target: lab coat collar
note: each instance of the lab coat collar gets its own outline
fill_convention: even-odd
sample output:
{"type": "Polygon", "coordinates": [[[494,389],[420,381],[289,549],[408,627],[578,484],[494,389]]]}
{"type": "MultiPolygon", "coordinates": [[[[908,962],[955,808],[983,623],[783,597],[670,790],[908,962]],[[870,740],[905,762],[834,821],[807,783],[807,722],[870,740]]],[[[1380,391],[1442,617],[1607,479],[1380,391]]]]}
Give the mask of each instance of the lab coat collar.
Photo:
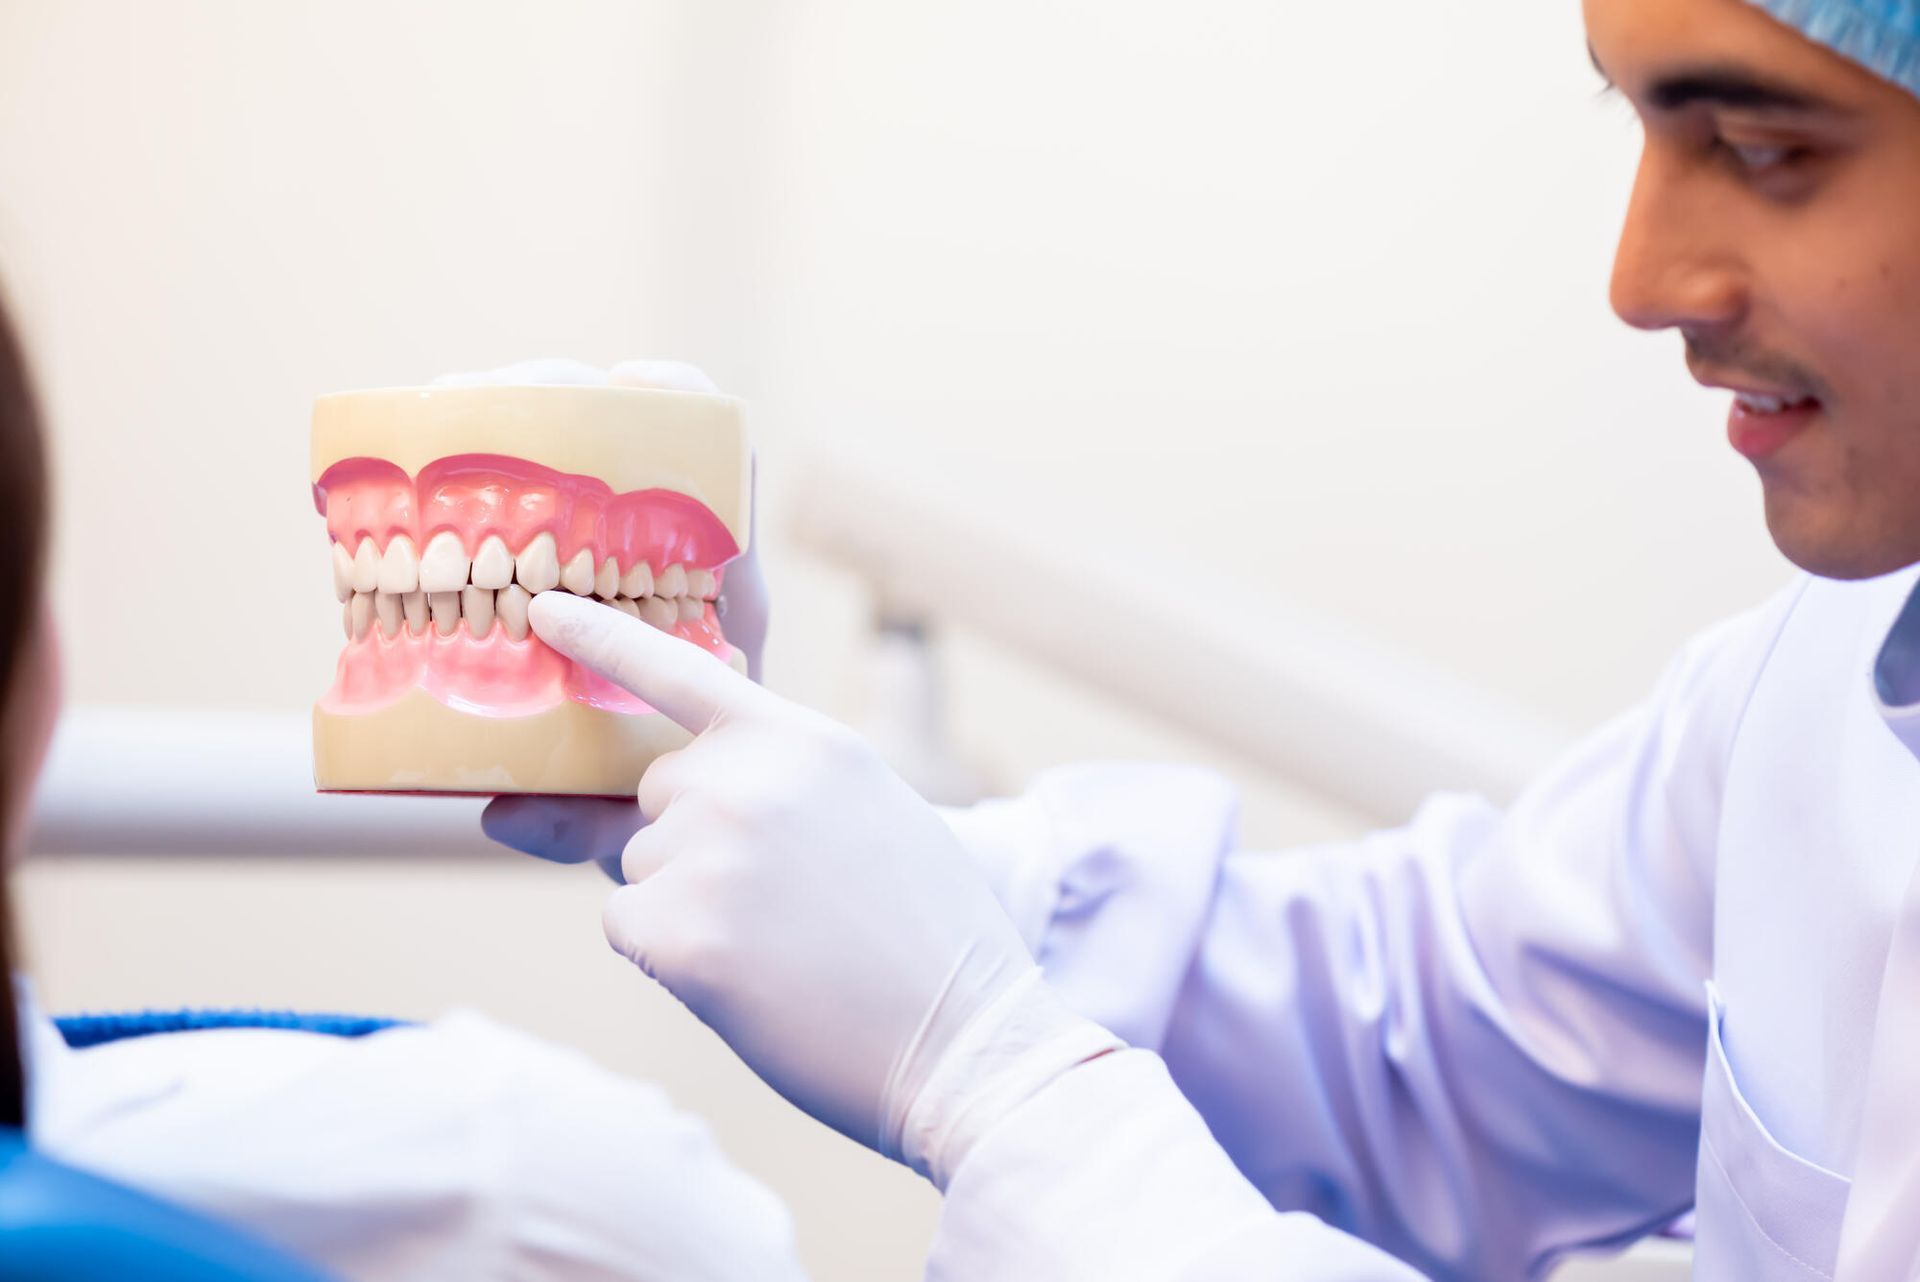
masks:
{"type": "Polygon", "coordinates": [[[1915,756],[1920,756],[1920,579],[1915,584],[1893,624],[1878,654],[1873,671],[1874,692],[1882,718],[1915,756]]]}
{"type": "Polygon", "coordinates": [[[27,1112],[30,1128],[37,1136],[58,1107],[57,1086],[65,1077],[63,1070],[74,1054],[51,1019],[38,1006],[31,981],[17,973],[13,978],[14,999],[27,1093],[27,1112]]]}

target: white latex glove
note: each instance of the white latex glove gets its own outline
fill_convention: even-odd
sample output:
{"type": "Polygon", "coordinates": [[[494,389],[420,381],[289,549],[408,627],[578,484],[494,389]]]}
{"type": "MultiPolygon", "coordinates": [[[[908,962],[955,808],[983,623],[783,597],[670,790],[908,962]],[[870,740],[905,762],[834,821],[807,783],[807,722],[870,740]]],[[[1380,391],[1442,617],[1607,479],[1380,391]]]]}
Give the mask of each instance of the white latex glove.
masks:
{"type": "MultiPolygon", "coordinates": [[[[720,389],[704,371],[686,362],[654,359],[626,360],[606,369],[569,358],[535,358],[485,370],[443,374],[432,380],[435,386],[577,385],[635,387],[717,394],[720,389]]],[[[727,640],[745,657],[750,677],[759,681],[769,616],[769,596],[760,562],[756,486],[749,520],[750,534],[748,550],[728,566],[715,608],[727,640]]]]}
{"type": "MultiPolygon", "coordinates": [[[[689,746],[657,760],[638,786],[639,811],[648,823],[625,844],[622,865],[628,884],[609,898],[603,922],[612,945],[675,994],[783,1095],[817,1119],[944,1184],[974,1141],[1015,1106],[1067,1071],[1122,1045],[1111,1033],[1070,1012],[1042,981],[1027,948],[944,821],[847,728],[761,689],[697,647],[589,599],[545,592],[528,608],[532,627],[545,643],[629,690],[697,736],[689,746]]],[[[486,829],[498,841],[552,857],[593,833],[552,831],[540,799],[500,798],[487,810],[486,829]]]]}

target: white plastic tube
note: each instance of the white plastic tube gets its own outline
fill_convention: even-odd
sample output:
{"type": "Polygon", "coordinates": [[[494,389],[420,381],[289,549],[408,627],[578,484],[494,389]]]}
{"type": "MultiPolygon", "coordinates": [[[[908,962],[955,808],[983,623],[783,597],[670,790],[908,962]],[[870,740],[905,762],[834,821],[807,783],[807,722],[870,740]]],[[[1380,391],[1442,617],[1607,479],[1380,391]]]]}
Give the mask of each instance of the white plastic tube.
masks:
{"type": "Polygon", "coordinates": [[[856,573],[895,611],[976,633],[1142,710],[1158,715],[1374,822],[1398,822],[1435,788],[1464,789],[1502,800],[1513,796],[1563,741],[1541,722],[1421,662],[1303,608],[1250,600],[1243,584],[1207,581],[1191,563],[1157,565],[1146,555],[1103,553],[1093,539],[1072,547],[1020,537],[1021,523],[1001,507],[969,506],[934,487],[906,482],[898,470],[824,454],[810,460],[790,495],[787,538],[794,546],[856,573]],[[1182,582],[1184,595],[1215,607],[1173,616],[1139,608],[1142,583],[1182,582]],[[1018,565],[1023,609],[1008,609],[1005,567],[1018,565]]]}
{"type": "Polygon", "coordinates": [[[44,853],[317,856],[404,854],[466,855],[500,850],[481,837],[478,816],[485,798],[316,794],[312,780],[311,728],[308,714],[77,706],[63,715],[37,796],[27,852],[44,853]]]}

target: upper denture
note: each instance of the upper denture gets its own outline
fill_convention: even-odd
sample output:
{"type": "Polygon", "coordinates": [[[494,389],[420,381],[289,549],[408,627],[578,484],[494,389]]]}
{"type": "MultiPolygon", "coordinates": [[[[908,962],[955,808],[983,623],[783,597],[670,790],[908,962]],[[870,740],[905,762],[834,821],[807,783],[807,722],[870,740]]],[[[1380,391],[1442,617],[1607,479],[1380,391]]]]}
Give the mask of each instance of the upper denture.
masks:
{"type": "Polygon", "coordinates": [[[609,558],[623,578],[640,562],[656,570],[679,565],[683,572],[718,568],[740,552],[724,525],[697,499],[666,488],[616,494],[596,478],[561,473],[529,461],[497,455],[461,455],[437,460],[413,478],[385,459],[353,458],[330,465],[315,486],[316,501],[337,544],[353,553],[353,590],[401,591],[400,580],[444,569],[450,589],[456,550],[461,562],[487,561],[492,575],[500,576],[499,552],[517,559],[531,551],[543,560],[551,546],[554,586],[569,572],[591,594],[609,558]],[[398,547],[399,564],[387,565],[398,547]]]}

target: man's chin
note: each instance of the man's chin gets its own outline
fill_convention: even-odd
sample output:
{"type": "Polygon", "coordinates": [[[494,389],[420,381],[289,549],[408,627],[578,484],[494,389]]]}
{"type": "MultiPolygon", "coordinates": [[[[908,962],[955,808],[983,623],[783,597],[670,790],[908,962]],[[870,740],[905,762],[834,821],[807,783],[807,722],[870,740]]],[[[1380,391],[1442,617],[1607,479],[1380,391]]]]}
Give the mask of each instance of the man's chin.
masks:
{"type": "Polygon", "coordinates": [[[1913,521],[1887,528],[1873,528],[1857,510],[1822,510],[1823,505],[1782,498],[1769,491],[1766,501],[1767,525],[1777,547],[1790,562],[1808,573],[1833,580],[1858,581],[1896,572],[1920,562],[1920,524],[1913,521]]]}

